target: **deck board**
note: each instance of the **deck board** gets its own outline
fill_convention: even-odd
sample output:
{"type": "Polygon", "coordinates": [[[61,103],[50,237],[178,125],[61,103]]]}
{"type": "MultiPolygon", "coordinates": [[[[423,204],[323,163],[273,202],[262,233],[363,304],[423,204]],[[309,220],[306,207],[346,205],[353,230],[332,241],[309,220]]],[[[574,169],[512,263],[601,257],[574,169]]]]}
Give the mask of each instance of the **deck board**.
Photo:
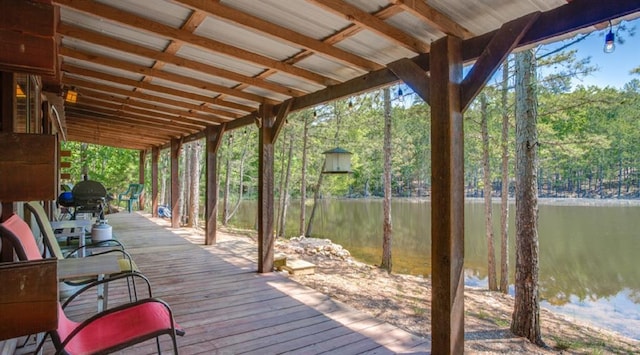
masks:
{"type": "MultiPolygon", "coordinates": [[[[415,336],[347,306],[278,273],[257,274],[257,249],[252,243],[221,238],[216,246],[197,245],[204,239],[186,229],[171,229],[167,221],[152,218],[139,212],[108,215],[108,219],[117,238],[122,241],[143,274],[150,279],[154,296],[166,301],[171,305],[176,321],[188,334],[177,339],[181,354],[280,354],[314,354],[327,353],[346,354],[429,353],[430,345],[428,340],[415,336]]],[[[91,312],[95,306],[92,297],[86,297],[68,309],[68,314],[80,318],[91,312]]],[[[109,288],[109,305],[127,302],[127,290],[124,283],[109,288]]],[[[151,354],[156,352],[155,341],[148,341],[121,352],[128,354],[151,354]]],[[[166,336],[160,341],[164,351],[170,349],[170,340],[166,336]]],[[[52,346],[48,344],[44,353],[52,353],[52,346]]]]}

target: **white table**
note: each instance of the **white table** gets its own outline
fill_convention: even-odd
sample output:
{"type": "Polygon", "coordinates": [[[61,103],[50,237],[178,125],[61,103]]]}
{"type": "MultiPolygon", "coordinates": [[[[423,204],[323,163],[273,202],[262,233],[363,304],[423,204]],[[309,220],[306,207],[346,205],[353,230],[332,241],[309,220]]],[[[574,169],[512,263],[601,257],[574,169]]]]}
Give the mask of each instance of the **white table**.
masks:
{"type": "MultiPolygon", "coordinates": [[[[106,275],[114,274],[121,271],[119,263],[119,255],[107,254],[105,255],[97,255],[92,257],[60,259],[58,261],[57,273],[59,281],[71,281],[84,278],[97,278],[99,280],[103,279],[106,275]]],[[[107,284],[102,284],[97,286],[98,300],[98,313],[106,309],[108,299],[108,288],[107,284]]]]}
{"type": "MultiPolygon", "coordinates": [[[[51,225],[54,230],[59,229],[63,229],[63,233],[56,235],[63,237],[78,237],[79,241],[79,247],[83,247],[85,243],[86,232],[91,229],[92,221],[89,219],[79,219],[75,220],[50,221],[51,225]],[[65,232],[66,229],[73,230],[73,232],[65,232]]],[[[85,252],[84,247],[78,251],[78,257],[85,257],[85,252]]]]}

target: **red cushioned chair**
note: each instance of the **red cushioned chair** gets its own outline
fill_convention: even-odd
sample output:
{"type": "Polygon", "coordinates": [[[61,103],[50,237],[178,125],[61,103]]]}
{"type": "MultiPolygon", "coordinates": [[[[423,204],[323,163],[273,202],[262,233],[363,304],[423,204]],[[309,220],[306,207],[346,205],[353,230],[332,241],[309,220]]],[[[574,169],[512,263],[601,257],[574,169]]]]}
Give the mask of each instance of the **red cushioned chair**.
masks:
{"type": "MultiPolygon", "coordinates": [[[[99,313],[80,323],[67,319],[63,307],[59,304],[58,328],[54,331],[49,332],[56,348],[56,354],[100,354],[116,351],[149,339],[156,338],[159,353],[160,351],[159,335],[168,334],[172,339],[174,353],[178,354],[176,335],[184,335],[184,331],[176,326],[170,308],[163,300],[152,298],[122,305],[99,313]]],[[[29,226],[18,216],[14,214],[0,225],[0,230],[3,239],[11,242],[19,260],[38,260],[42,257],[29,226]]],[[[64,307],[79,294],[96,285],[119,278],[100,280],[85,286],[77,293],[66,301],[64,307]]],[[[123,274],[122,277],[145,277],[138,274],[123,274]]],[[[37,353],[43,344],[44,340],[38,346],[37,353]]]]}

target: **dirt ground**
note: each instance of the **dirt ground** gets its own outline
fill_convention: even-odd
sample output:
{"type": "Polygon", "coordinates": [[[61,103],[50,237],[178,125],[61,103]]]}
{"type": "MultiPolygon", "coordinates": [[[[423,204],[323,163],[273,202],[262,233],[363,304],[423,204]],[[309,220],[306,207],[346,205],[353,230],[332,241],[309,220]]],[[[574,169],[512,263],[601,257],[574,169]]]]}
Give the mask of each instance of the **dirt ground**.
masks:
{"type": "MultiPolygon", "coordinates": [[[[398,274],[389,274],[376,267],[352,260],[348,251],[328,241],[295,238],[291,241],[279,239],[276,245],[276,255],[285,255],[289,259],[302,259],[317,265],[313,275],[294,275],[289,276],[300,283],[315,289],[333,298],[419,336],[430,337],[431,295],[431,282],[429,278],[398,274]]],[[[542,309],[540,315],[543,339],[548,347],[542,348],[534,345],[522,338],[514,336],[509,330],[514,301],[512,296],[486,290],[465,287],[465,353],[580,354],[623,354],[640,353],[640,342],[606,330],[542,309]]],[[[232,238],[256,238],[251,232],[224,230],[232,238]]]]}

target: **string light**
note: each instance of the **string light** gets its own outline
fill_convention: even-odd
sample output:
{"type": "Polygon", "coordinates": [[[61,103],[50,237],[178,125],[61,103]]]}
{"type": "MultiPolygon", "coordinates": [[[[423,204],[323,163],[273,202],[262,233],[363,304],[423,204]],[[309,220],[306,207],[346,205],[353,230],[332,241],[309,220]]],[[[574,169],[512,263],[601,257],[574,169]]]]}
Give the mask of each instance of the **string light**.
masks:
{"type": "Polygon", "coordinates": [[[605,44],[603,49],[605,53],[610,53],[614,52],[615,48],[615,35],[612,31],[612,24],[610,20],[609,22],[609,32],[606,34],[605,39],[605,44]]]}

